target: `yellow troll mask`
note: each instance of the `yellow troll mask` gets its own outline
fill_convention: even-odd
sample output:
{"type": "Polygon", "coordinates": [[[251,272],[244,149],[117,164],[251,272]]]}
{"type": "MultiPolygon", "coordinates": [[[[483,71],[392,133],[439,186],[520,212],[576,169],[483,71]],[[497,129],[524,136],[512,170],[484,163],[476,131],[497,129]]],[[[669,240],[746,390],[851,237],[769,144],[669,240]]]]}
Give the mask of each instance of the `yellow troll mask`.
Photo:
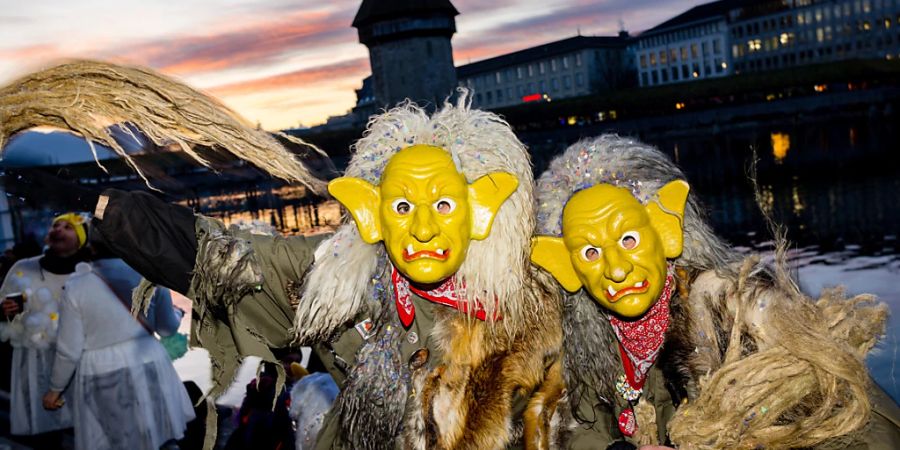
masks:
{"type": "Polygon", "coordinates": [[[425,285],[441,282],[456,273],[465,260],[470,240],[483,240],[488,236],[494,219],[501,205],[517,188],[519,182],[513,174],[501,172],[487,174],[469,184],[456,167],[449,152],[441,148],[427,145],[415,145],[401,150],[392,157],[385,168],[378,187],[360,178],[346,177],[337,178],[329,183],[329,191],[352,215],[363,240],[370,245],[383,240],[391,261],[400,272],[414,283],[425,285]]]}
{"type": "Polygon", "coordinates": [[[607,184],[599,184],[578,192],[571,197],[563,210],[562,225],[562,238],[543,236],[535,238],[531,258],[534,263],[550,272],[568,292],[575,292],[584,287],[596,301],[619,316],[630,318],[640,317],[655,304],[661,293],[667,276],[667,260],[680,256],[683,246],[683,214],[689,188],[686,182],[677,179],[662,187],[646,206],[640,203],[628,189],[607,184]]]}

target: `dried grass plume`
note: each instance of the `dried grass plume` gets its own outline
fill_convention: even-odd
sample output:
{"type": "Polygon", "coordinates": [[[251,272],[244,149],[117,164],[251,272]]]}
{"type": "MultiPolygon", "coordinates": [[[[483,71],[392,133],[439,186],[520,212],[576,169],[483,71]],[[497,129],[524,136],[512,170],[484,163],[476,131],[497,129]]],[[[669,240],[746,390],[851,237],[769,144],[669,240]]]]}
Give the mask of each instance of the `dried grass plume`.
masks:
{"type": "MultiPolygon", "coordinates": [[[[126,124],[134,125],[155,144],[160,146],[174,143],[193,159],[207,167],[211,164],[195,150],[199,146],[230,153],[253,164],[271,175],[288,181],[301,183],[318,193],[325,192],[325,183],[315,178],[296,157],[267,132],[256,129],[245,120],[215,99],[184,84],[147,69],[94,61],[73,61],[29,74],[0,88],[0,149],[16,133],[40,126],[46,126],[74,132],[84,137],[93,148],[94,142],[106,145],[120,155],[147,181],[141,169],[112,136],[109,127],[118,126],[127,134],[132,134],[126,124]]],[[[293,137],[283,136],[289,140],[321,152],[313,146],[293,137]]]]}

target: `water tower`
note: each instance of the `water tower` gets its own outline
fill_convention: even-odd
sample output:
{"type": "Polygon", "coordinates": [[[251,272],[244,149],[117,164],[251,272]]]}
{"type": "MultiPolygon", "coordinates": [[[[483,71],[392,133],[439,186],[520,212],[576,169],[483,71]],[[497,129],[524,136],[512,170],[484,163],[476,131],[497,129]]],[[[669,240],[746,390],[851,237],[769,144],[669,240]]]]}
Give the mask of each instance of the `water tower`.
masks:
{"type": "Polygon", "coordinates": [[[390,107],[407,98],[416,101],[419,105],[429,107],[442,104],[443,100],[454,92],[457,82],[452,53],[451,39],[455,31],[455,18],[459,13],[449,0],[364,0],[353,21],[353,27],[358,29],[359,39],[369,50],[375,101],[378,107],[390,107]]]}

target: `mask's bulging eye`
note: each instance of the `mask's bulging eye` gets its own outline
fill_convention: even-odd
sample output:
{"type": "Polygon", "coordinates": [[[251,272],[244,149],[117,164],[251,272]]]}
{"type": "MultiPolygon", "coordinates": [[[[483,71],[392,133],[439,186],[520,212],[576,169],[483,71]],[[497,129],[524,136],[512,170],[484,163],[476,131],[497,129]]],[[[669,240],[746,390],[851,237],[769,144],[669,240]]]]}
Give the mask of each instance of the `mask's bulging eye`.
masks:
{"type": "Polygon", "coordinates": [[[440,214],[449,214],[455,210],[457,205],[455,201],[449,198],[441,198],[433,204],[435,210],[440,214]]]}
{"type": "Polygon", "coordinates": [[[589,245],[584,247],[583,247],[581,251],[581,255],[586,261],[593,262],[599,259],[601,254],[601,249],[589,245]]]}
{"type": "Polygon", "coordinates": [[[639,245],[640,241],[640,234],[636,231],[628,231],[622,235],[619,243],[621,247],[627,250],[631,250],[635,248],[639,245]]]}
{"type": "Polygon", "coordinates": [[[406,215],[410,213],[414,208],[412,204],[408,200],[404,198],[400,198],[392,201],[391,207],[393,211],[400,215],[406,215]]]}

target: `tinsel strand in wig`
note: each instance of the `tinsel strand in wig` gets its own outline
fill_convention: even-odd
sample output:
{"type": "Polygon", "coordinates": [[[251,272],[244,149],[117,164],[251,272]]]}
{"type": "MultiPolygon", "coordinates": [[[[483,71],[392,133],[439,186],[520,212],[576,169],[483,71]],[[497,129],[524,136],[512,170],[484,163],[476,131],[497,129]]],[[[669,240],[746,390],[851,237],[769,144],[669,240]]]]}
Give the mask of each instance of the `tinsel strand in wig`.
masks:
{"type": "MultiPolygon", "coordinates": [[[[457,104],[447,103],[431,117],[415,104],[405,103],[370,120],[364,136],[354,146],[354,152],[345,174],[378,185],[387,162],[399,150],[417,144],[436,146],[447,150],[469,183],[492,171],[513,173],[519,180],[519,187],[502,205],[494,221],[490,235],[482,241],[471,241],[467,256],[457,275],[466,285],[468,309],[473,311],[476,295],[490,318],[497,312],[503,318],[498,324],[509,330],[517,330],[541,305],[529,301],[523,291],[528,284],[530,238],[534,229],[533,200],[533,176],[526,148],[515,136],[508,124],[493,113],[471,109],[467,91],[461,90],[457,104]]],[[[348,321],[363,303],[373,278],[377,258],[386,256],[374,250],[382,243],[370,245],[363,242],[352,219],[346,216],[334,237],[323,243],[304,289],[304,301],[297,310],[295,329],[301,342],[314,336],[327,335],[334,326],[348,321]],[[344,275],[347,267],[359,268],[349,281],[344,275]]]]}
{"type": "MultiPolygon", "coordinates": [[[[653,195],[660,187],[675,179],[685,179],[684,175],[665,154],[653,147],[630,138],[609,134],[595,138],[583,140],[572,145],[564,153],[553,160],[548,168],[537,181],[536,205],[538,222],[537,233],[542,235],[561,236],[562,212],[569,198],[576,192],[600,183],[614,184],[629,189],[641,202],[653,201],[653,195]]],[[[684,211],[684,247],[682,255],[673,262],[677,265],[706,270],[727,268],[735,259],[725,244],[712,230],[706,222],[702,207],[691,193],[684,211]]]]}
{"type": "MultiPolygon", "coordinates": [[[[84,137],[93,149],[94,142],[106,145],[120,155],[144,178],[143,172],[111,134],[108,127],[117,126],[127,134],[132,134],[126,124],[134,125],[156,145],[161,146],[173,143],[199,163],[209,167],[209,162],[193,148],[199,146],[230,153],[253,164],[271,175],[288,181],[301,183],[318,193],[325,193],[325,183],[315,178],[299,160],[268,133],[250,126],[245,120],[214,99],[181,83],[147,69],[93,61],[74,61],[29,74],[0,88],[0,149],[13,134],[35,127],[46,126],[74,132],[84,137]]],[[[296,138],[283,136],[289,140],[321,153],[317,148],[296,138]]]]}

